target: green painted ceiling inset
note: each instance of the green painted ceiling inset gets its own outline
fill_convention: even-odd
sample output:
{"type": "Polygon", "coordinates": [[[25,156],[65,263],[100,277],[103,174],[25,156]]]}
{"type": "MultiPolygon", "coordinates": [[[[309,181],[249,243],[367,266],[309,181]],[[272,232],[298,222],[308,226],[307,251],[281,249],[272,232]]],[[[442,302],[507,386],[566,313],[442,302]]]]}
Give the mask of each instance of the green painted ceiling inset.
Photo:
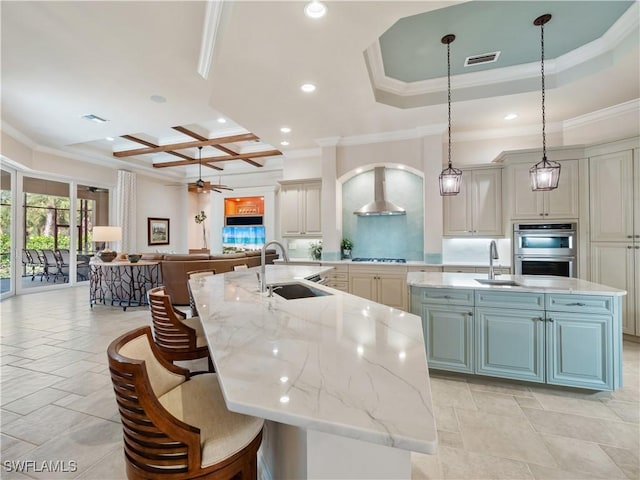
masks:
{"type": "Polygon", "coordinates": [[[553,17],[545,26],[545,59],[553,59],[601,37],[634,2],[628,1],[605,0],[596,1],[473,1],[400,19],[379,38],[385,74],[389,77],[406,82],[413,82],[446,76],[446,46],[440,42],[444,35],[451,33],[456,34],[456,39],[451,45],[451,74],[455,75],[540,61],[540,27],[533,26],[533,20],[542,14],[550,13],[553,17]],[[495,51],[501,51],[498,61],[464,68],[464,62],[466,57],[495,51]]]}

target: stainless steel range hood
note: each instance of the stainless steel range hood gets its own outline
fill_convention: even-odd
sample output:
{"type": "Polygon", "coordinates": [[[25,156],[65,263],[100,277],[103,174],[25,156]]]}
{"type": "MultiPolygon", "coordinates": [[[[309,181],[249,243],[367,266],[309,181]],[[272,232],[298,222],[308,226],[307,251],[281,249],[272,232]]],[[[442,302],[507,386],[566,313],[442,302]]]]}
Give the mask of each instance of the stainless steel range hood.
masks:
{"type": "Polygon", "coordinates": [[[406,215],[406,210],[386,200],[385,191],[385,167],[374,167],[374,201],[365,205],[358,210],[354,211],[354,214],[361,216],[388,215],[406,215]]]}

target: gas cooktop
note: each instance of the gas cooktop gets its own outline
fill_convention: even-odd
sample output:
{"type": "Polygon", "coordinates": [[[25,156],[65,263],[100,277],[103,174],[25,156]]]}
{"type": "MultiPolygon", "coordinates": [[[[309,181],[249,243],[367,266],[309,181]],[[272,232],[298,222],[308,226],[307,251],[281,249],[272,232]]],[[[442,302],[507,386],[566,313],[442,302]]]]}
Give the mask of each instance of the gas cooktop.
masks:
{"type": "Polygon", "coordinates": [[[352,262],[369,262],[392,263],[406,263],[406,259],[396,258],[372,258],[362,257],[352,258],[352,262]]]}

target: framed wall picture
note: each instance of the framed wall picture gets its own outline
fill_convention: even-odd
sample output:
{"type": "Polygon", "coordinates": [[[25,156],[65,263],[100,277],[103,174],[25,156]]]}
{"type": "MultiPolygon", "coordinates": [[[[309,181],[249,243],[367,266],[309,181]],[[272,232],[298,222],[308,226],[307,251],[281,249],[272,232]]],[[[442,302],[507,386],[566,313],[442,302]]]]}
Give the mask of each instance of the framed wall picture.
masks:
{"type": "Polygon", "coordinates": [[[168,245],[170,242],[170,220],[167,218],[154,218],[148,217],[148,245],[168,245]]]}

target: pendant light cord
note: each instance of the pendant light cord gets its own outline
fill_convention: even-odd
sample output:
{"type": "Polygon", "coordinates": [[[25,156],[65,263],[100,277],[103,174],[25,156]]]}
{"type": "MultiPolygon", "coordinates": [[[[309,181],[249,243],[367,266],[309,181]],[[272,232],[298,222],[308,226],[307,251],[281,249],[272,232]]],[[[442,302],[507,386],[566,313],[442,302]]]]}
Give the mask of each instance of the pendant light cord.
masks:
{"type": "Polygon", "coordinates": [[[200,181],[202,176],[201,173],[201,156],[202,146],[200,146],[198,147],[199,151],[199,179],[200,181]]]}
{"type": "Polygon", "coordinates": [[[451,76],[450,69],[450,42],[447,42],[447,68],[448,90],[448,167],[450,168],[452,167],[451,156],[451,76]]]}
{"type": "Polygon", "coordinates": [[[546,132],[545,109],[545,83],[544,60],[544,23],[540,24],[541,32],[541,85],[542,115],[542,129],[543,151],[543,160],[547,161],[546,160],[546,132]]]}

